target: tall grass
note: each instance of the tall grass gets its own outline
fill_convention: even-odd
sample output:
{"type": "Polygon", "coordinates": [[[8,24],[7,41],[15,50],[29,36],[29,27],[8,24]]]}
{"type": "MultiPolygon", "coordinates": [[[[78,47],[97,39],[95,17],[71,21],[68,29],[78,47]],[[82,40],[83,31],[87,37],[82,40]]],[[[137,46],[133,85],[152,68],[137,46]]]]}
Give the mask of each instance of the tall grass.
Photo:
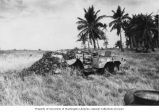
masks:
{"type": "Polygon", "coordinates": [[[159,63],[158,65],[159,60],[157,60],[157,56],[149,57],[145,55],[143,58],[140,58],[140,55],[129,55],[125,54],[120,56],[127,59],[127,64],[123,65],[121,71],[112,76],[106,77],[104,75],[94,74],[90,75],[88,79],[83,78],[79,71],[72,70],[68,68],[67,69],[63,69],[61,74],[57,74],[49,73],[44,76],[32,73],[29,75],[24,77],[24,82],[21,78],[18,73],[24,68],[28,67],[35,61],[39,59],[40,55],[35,56],[31,57],[26,56],[21,56],[17,57],[12,54],[8,54],[5,56],[11,55],[15,59],[11,58],[1,57],[1,59],[5,58],[7,60],[3,60],[3,64],[7,66],[4,67],[2,64],[0,67],[1,72],[0,73],[0,105],[39,105],[65,105],[65,106],[69,105],[74,106],[74,105],[79,106],[79,105],[83,106],[88,105],[86,106],[91,106],[95,105],[104,106],[111,105],[109,106],[120,105],[124,105],[123,99],[126,92],[130,89],[142,89],[159,90],[159,63]],[[13,67],[15,69],[10,69],[13,67]]]}
{"type": "Polygon", "coordinates": [[[41,58],[41,55],[37,54],[30,54],[29,52],[27,53],[23,53],[25,54],[19,53],[20,54],[16,53],[9,53],[11,54],[6,53],[0,54],[0,72],[3,73],[1,72],[14,71],[18,71],[23,69],[24,68],[31,66],[33,63],[41,58]]]}

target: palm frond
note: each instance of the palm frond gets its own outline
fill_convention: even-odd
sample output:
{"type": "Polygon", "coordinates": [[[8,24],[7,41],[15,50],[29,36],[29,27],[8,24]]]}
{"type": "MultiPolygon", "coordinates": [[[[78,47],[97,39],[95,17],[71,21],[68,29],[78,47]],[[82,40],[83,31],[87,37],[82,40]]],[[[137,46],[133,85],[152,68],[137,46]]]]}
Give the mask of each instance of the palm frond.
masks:
{"type": "Polygon", "coordinates": [[[81,21],[87,21],[79,17],[76,18],[79,19],[81,21]]]}
{"type": "Polygon", "coordinates": [[[106,28],[106,24],[104,24],[100,22],[98,23],[96,23],[95,26],[97,28],[106,28]]]}
{"type": "Polygon", "coordinates": [[[86,14],[87,12],[87,10],[85,8],[83,9],[86,14]]]}
{"type": "Polygon", "coordinates": [[[117,23],[117,20],[113,20],[113,21],[109,23],[109,27],[113,26],[112,25],[117,23]]]}
{"type": "Polygon", "coordinates": [[[116,13],[113,9],[112,11],[114,15],[116,13]]]}
{"type": "Polygon", "coordinates": [[[78,25],[77,28],[79,30],[83,30],[81,29],[87,28],[87,25],[78,25]]]}
{"type": "Polygon", "coordinates": [[[129,14],[126,14],[122,16],[122,18],[123,20],[128,19],[130,20],[131,18],[130,19],[129,14]]]}
{"type": "Polygon", "coordinates": [[[77,21],[76,24],[83,25],[87,25],[87,22],[85,21],[77,21]]]}
{"type": "Polygon", "coordinates": [[[94,14],[96,15],[101,11],[99,10],[94,14]]]}
{"type": "Polygon", "coordinates": [[[78,35],[79,38],[80,36],[87,33],[88,32],[88,28],[86,28],[81,31],[80,32],[78,35]]]}
{"type": "Polygon", "coordinates": [[[125,7],[122,11],[122,16],[125,12],[125,7]]]}
{"type": "Polygon", "coordinates": [[[116,25],[113,25],[110,31],[111,33],[112,31],[112,30],[116,29],[116,25]]]}
{"type": "Polygon", "coordinates": [[[99,16],[96,20],[96,22],[97,22],[106,17],[106,15],[101,15],[103,16],[99,16]]]}

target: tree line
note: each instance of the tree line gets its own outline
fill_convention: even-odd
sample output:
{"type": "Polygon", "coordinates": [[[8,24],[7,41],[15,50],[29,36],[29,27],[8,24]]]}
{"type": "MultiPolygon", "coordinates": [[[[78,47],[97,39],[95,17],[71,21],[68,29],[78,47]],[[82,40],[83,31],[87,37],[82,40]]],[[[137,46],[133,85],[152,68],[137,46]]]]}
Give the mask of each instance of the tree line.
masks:
{"type": "Polygon", "coordinates": [[[130,16],[129,15],[129,14],[125,12],[125,7],[123,10],[119,5],[116,10],[112,10],[112,16],[100,15],[99,17],[99,14],[100,10],[95,11],[95,10],[94,6],[92,6],[87,9],[84,9],[84,18],[82,18],[78,17],[77,26],[78,24],[77,29],[80,31],[78,35],[78,40],[76,41],[81,41],[85,48],[87,43],[88,49],[92,44],[94,48],[95,49],[99,48],[99,40],[103,40],[105,45],[107,45],[108,44],[108,40],[106,36],[107,27],[109,26],[111,29],[110,31],[116,30],[117,34],[120,38],[119,42],[118,40],[115,45],[119,47],[124,52],[122,39],[123,39],[122,35],[123,33],[126,39],[126,44],[127,48],[134,49],[137,51],[141,51],[146,52],[151,49],[153,51],[155,51],[154,47],[155,48],[159,48],[159,35],[158,37],[159,27],[158,22],[159,20],[158,15],[146,14],[137,14],[130,16]],[[112,20],[108,25],[100,21],[105,18],[112,18],[112,20]]]}

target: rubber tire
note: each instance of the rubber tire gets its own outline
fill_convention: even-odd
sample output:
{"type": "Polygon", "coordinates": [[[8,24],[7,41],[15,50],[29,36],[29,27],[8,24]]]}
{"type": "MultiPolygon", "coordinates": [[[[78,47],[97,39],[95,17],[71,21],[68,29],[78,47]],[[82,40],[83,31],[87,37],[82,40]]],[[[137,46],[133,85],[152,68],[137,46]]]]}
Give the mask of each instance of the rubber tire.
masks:
{"type": "Polygon", "coordinates": [[[159,105],[159,101],[157,101],[152,99],[150,100],[151,99],[146,99],[141,97],[136,94],[137,93],[141,93],[139,94],[144,95],[144,93],[154,93],[159,95],[159,91],[155,91],[143,90],[138,90],[140,91],[136,91],[134,94],[134,98],[137,103],[138,101],[138,104],[143,105],[151,105],[156,106],[154,105],[159,105]]]}
{"type": "Polygon", "coordinates": [[[127,91],[127,92],[124,97],[124,101],[125,105],[135,105],[134,92],[136,91],[134,89],[132,90],[127,91]]]}

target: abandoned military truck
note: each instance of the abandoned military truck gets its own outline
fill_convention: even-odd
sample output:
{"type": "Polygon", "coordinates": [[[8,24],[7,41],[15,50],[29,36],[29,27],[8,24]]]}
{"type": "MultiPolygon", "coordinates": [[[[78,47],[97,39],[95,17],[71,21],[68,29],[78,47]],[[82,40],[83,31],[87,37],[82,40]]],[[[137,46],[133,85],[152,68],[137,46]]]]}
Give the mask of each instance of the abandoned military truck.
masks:
{"type": "Polygon", "coordinates": [[[80,52],[76,53],[76,57],[75,59],[67,60],[67,64],[70,66],[72,66],[79,69],[83,69],[83,72],[86,73],[93,73],[98,72],[104,74],[102,73],[108,72],[113,73],[117,71],[118,70],[119,70],[121,62],[121,59],[114,55],[111,51],[106,51],[102,50],[100,51],[92,51],[94,52],[86,51],[78,51],[80,52]]]}

